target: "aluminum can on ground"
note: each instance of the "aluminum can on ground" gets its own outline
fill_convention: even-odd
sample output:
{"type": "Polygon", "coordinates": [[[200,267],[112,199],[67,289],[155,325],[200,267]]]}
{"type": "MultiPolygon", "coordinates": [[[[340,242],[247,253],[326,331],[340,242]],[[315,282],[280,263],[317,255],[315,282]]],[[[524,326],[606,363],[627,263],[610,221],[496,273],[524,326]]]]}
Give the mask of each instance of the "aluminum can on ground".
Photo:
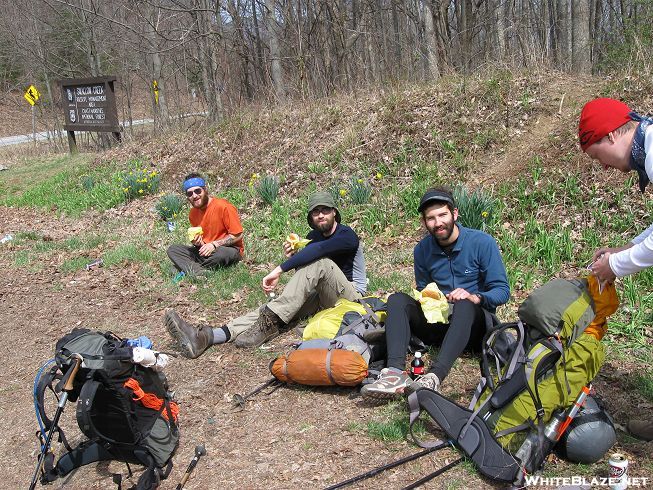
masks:
{"type": "Polygon", "coordinates": [[[624,490],[628,487],[627,478],[628,459],[622,454],[619,453],[615,453],[610,456],[608,464],[609,464],[609,477],[610,489],[615,490],[624,490]]]}

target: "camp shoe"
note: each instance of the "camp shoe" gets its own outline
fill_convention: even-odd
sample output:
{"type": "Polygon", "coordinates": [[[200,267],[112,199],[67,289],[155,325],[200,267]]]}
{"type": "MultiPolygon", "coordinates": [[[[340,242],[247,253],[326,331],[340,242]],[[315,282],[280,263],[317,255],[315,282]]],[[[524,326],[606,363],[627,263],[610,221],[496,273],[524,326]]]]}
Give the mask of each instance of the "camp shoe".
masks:
{"type": "Polygon", "coordinates": [[[264,343],[276,337],[280,334],[279,328],[285,324],[272,310],[265,306],[261,311],[257,320],[249,329],[239,335],[234,342],[236,346],[242,348],[256,348],[260,346],[264,343]]]}
{"type": "Polygon", "coordinates": [[[649,420],[629,420],[627,427],[628,432],[633,436],[639,439],[646,441],[653,441],[653,421],[649,420]]]}
{"type": "Polygon", "coordinates": [[[437,392],[439,391],[440,381],[437,375],[433,373],[428,373],[418,377],[410,382],[407,386],[405,390],[405,394],[410,394],[420,389],[425,388],[437,392]]]}
{"type": "Polygon", "coordinates": [[[181,349],[183,356],[192,359],[199,357],[201,354],[213,344],[213,331],[210,326],[200,325],[196,327],[189,324],[185,321],[173,310],[168,310],[165,315],[164,322],[168,331],[178,343],[181,349]]]}
{"type": "Polygon", "coordinates": [[[393,367],[382,369],[377,379],[372,383],[363,386],[360,393],[364,398],[383,399],[395,398],[402,395],[410,379],[405,372],[393,367]]]}

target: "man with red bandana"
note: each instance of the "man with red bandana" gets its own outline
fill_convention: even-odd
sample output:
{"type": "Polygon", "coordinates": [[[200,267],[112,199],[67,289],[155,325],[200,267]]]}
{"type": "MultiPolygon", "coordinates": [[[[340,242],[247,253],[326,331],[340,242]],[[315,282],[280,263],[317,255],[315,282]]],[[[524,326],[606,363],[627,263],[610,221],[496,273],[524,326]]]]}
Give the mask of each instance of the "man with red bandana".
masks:
{"type": "Polygon", "coordinates": [[[207,187],[206,181],[197,173],[191,173],[184,178],[183,190],[192,208],[189,214],[189,220],[192,227],[202,227],[202,234],[198,234],[192,241],[192,245],[173,244],[168,248],[167,253],[177,270],[185,274],[196,275],[201,275],[210,269],[232,265],[241,259],[244,249],[242,237],[243,231],[237,209],[227,200],[210,196],[207,187]]]}
{"type": "MultiPolygon", "coordinates": [[[[594,160],[598,161],[605,169],[613,168],[625,173],[636,170],[639,178],[639,188],[642,193],[653,176],[653,119],[641,116],[633,111],[623,102],[609,98],[598,98],[589,102],[583,107],[580,118],[578,132],[581,149],[594,160]]],[[[643,232],[634,238],[628,243],[618,247],[601,247],[593,255],[592,271],[600,281],[612,282],[617,277],[623,277],[637,272],[653,265],[653,224],[643,232]]],[[[653,420],[631,420],[628,424],[628,429],[634,436],[649,441],[653,440],[653,420]]]]}

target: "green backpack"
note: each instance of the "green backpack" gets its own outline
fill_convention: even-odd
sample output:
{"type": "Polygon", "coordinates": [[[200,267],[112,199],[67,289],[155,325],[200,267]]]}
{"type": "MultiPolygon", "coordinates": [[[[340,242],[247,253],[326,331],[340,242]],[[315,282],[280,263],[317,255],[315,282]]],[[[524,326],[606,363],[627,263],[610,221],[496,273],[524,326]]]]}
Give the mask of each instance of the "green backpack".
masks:
{"type": "Polygon", "coordinates": [[[428,390],[418,390],[411,402],[411,420],[415,420],[420,409],[425,409],[447,433],[450,438],[475,462],[481,473],[491,478],[504,481],[517,481],[521,475],[538,470],[551,448],[544,439],[544,428],[554,414],[558,415],[571,406],[581,391],[596,375],[604,360],[604,349],[602,343],[590,335],[581,335],[595,317],[594,305],[586,280],[555,279],[534,290],[518,309],[519,321],[501,324],[493,315],[487,314],[488,326],[483,343],[481,364],[482,378],[467,409],[439,394],[428,390]],[[527,448],[525,442],[530,434],[530,443],[527,448]]]}

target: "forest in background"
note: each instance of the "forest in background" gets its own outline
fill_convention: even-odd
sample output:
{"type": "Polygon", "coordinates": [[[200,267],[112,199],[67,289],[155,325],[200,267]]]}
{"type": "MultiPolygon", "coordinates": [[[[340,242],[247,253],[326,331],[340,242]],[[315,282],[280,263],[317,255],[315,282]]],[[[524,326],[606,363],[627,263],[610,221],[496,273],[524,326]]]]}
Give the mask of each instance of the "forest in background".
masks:
{"type": "Polygon", "coordinates": [[[60,95],[56,82],[62,78],[116,75],[123,120],[132,121],[137,106],[154,118],[157,128],[166,128],[176,115],[203,112],[212,123],[247,105],[314,99],[373,86],[393,86],[405,82],[432,81],[451,74],[468,74],[502,66],[508,69],[550,68],[575,73],[651,72],[650,50],[653,44],[653,0],[161,0],[121,0],[109,2],[97,0],[0,0],[0,89],[4,95],[21,95],[30,84],[35,84],[42,94],[38,111],[48,130],[59,131],[61,123],[60,95]],[[158,103],[153,99],[152,82],[158,83],[158,103]]]}

